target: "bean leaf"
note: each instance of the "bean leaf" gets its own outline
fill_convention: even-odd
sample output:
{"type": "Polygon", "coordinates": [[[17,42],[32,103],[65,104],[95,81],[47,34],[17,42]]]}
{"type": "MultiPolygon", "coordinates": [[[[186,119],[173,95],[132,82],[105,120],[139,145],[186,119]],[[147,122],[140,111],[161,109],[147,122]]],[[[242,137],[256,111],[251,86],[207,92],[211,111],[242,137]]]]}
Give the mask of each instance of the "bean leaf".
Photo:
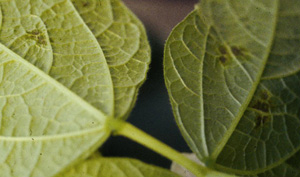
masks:
{"type": "Polygon", "coordinates": [[[167,170],[144,163],[138,160],[127,158],[96,158],[94,159],[88,160],[73,167],[58,175],[59,176],[85,177],[104,177],[108,176],[125,177],[178,177],[180,176],[167,170]]]}
{"type": "Polygon", "coordinates": [[[164,64],[165,72],[165,79],[177,124],[190,147],[206,165],[224,172],[240,175],[261,176],[289,176],[288,174],[299,174],[299,164],[296,158],[300,148],[300,92],[299,88],[300,82],[300,54],[299,50],[300,44],[300,27],[298,23],[300,19],[300,1],[270,0],[262,1],[256,0],[234,1],[208,0],[201,1],[194,11],[173,30],[166,44],[164,64]]]}
{"type": "Polygon", "coordinates": [[[90,18],[101,24],[111,23],[111,28],[104,30],[102,34],[96,38],[94,32],[103,29],[101,25],[93,27],[80,9],[76,9],[70,0],[55,0],[51,1],[31,0],[5,0],[0,2],[0,110],[0,176],[52,176],[86,158],[100,146],[110,136],[110,130],[106,125],[110,118],[126,118],[134,104],[138,89],[144,80],[149,61],[150,51],[145,32],[140,22],[118,1],[87,1],[86,7],[89,3],[98,4],[105,3],[109,5],[100,11],[91,13],[102,13],[101,18],[90,18]],[[119,20],[123,15],[127,16],[119,20]]]}
{"type": "Polygon", "coordinates": [[[142,24],[122,2],[118,0],[100,0],[92,1],[88,0],[84,1],[80,0],[72,0],[74,5],[87,25],[96,37],[103,51],[109,66],[114,88],[114,118],[126,119],[134,105],[139,88],[146,78],[146,74],[150,60],[150,49],[147,38],[146,33],[142,24]]]}

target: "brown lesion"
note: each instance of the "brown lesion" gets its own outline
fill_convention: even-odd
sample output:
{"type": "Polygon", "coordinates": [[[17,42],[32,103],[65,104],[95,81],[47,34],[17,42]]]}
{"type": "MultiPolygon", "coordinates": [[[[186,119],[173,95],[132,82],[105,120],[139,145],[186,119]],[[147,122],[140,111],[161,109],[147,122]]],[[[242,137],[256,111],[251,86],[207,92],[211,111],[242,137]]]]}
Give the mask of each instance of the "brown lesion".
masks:
{"type": "Polygon", "coordinates": [[[262,127],[268,122],[269,122],[271,118],[270,117],[269,115],[259,115],[256,117],[255,126],[256,129],[262,127]]]}
{"type": "Polygon", "coordinates": [[[84,7],[86,7],[90,5],[91,4],[87,1],[85,2],[83,2],[82,5],[84,7]]]}
{"type": "Polygon", "coordinates": [[[243,56],[245,53],[245,49],[240,47],[235,46],[231,46],[231,50],[234,55],[238,57],[243,56]]]}
{"type": "Polygon", "coordinates": [[[220,54],[224,55],[227,54],[227,48],[226,50],[225,46],[220,46],[218,50],[219,50],[220,54]]]}
{"type": "Polygon", "coordinates": [[[270,105],[267,103],[263,101],[257,100],[254,104],[250,106],[250,107],[258,110],[264,112],[269,112],[270,105]]]}
{"type": "Polygon", "coordinates": [[[220,57],[218,57],[219,61],[224,65],[224,64],[228,64],[228,63],[231,59],[231,58],[235,56],[235,57],[239,59],[244,58],[243,56],[245,55],[246,51],[244,48],[236,46],[229,46],[227,47],[223,45],[220,45],[218,48],[218,52],[220,55],[220,57]]]}
{"type": "Polygon", "coordinates": [[[257,100],[253,101],[253,104],[250,104],[249,108],[250,107],[259,111],[262,111],[256,113],[255,123],[255,127],[256,129],[262,127],[268,122],[271,120],[271,116],[270,114],[271,110],[271,106],[272,104],[270,98],[271,97],[269,92],[267,90],[263,90],[258,93],[259,97],[258,96],[257,100]]]}
{"type": "Polygon", "coordinates": [[[220,58],[219,56],[219,61],[224,65],[226,63],[227,59],[226,57],[222,56],[220,58]]]}
{"type": "Polygon", "coordinates": [[[221,56],[218,57],[218,59],[223,66],[225,66],[229,61],[229,56],[227,50],[225,46],[221,45],[222,46],[219,46],[218,50],[221,56]]]}
{"type": "Polygon", "coordinates": [[[268,92],[264,90],[265,91],[262,91],[260,96],[262,100],[267,100],[271,97],[270,96],[268,92]]]}
{"type": "Polygon", "coordinates": [[[259,94],[259,98],[256,99],[258,100],[253,101],[253,104],[249,104],[251,105],[248,107],[250,107],[263,112],[269,113],[271,106],[270,96],[268,92],[265,90],[264,90],[259,94]]]}
{"type": "Polygon", "coordinates": [[[35,29],[31,31],[27,31],[26,38],[29,39],[36,41],[37,44],[40,45],[46,45],[47,43],[47,39],[46,35],[39,30],[37,29],[35,29]]]}

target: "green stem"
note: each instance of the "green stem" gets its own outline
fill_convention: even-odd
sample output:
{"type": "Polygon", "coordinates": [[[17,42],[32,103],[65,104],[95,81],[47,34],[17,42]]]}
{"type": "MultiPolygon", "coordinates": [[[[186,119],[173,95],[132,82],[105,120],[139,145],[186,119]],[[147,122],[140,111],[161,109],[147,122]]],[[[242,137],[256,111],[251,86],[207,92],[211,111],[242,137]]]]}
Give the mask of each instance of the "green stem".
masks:
{"type": "Polygon", "coordinates": [[[189,159],[177,151],[165,144],[151,136],[141,130],[130,124],[124,121],[111,119],[108,121],[110,127],[113,131],[114,135],[119,135],[124,136],[149,148],[167,158],[178,163],[179,164],[184,167],[192,173],[197,176],[205,176],[208,174],[220,175],[220,173],[212,170],[197,163],[189,159]]]}

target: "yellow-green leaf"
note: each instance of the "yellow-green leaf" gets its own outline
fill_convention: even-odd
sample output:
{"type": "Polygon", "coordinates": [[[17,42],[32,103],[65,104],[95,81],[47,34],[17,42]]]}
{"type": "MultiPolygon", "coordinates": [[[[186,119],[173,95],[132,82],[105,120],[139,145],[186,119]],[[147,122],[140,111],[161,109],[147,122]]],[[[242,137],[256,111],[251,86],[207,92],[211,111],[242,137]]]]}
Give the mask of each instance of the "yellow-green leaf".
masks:
{"type": "Polygon", "coordinates": [[[45,73],[34,66],[1,44],[0,45],[0,71],[1,75],[0,90],[1,128],[0,131],[0,176],[7,177],[12,176],[16,177],[35,176],[52,176],[76,161],[85,158],[106,140],[110,133],[105,125],[107,116],[89,104],[79,96],[75,94],[45,73]]]}
{"type": "Polygon", "coordinates": [[[0,118],[0,147],[0,169],[2,176],[51,176],[80,159],[85,158],[106,140],[109,135],[109,131],[105,126],[106,117],[111,115],[113,111],[113,88],[110,73],[100,46],[90,30],[85,24],[70,1],[66,0],[43,1],[37,0],[26,1],[22,0],[0,1],[1,17],[1,29],[0,33],[1,51],[0,61],[1,65],[0,72],[1,77],[0,98],[1,111],[0,118]],[[35,65],[36,67],[26,62],[26,60],[35,65]],[[12,50],[19,55],[14,54],[12,50]]]}
{"type": "Polygon", "coordinates": [[[0,2],[0,110],[0,176],[53,176],[65,168],[87,157],[106,140],[110,133],[109,129],[106,125],[108,118],[115,116],[125,117],[130,111],[136,97],[138,88],[144,80],[149,61],[149,47],[142,24],[119,2],[115,1],[101,11],[103,18],[95,19],[100,23],[112,22],[113,29],[106,29],[102,38],[107,38],[106,33],[110,34],[109,39],[98,41],[92,32],[102,29],[101,25],[94,28],[89,28],[89,24],[83,14],[79,13],[70,0],[55,0],[51,1],[33,0],[5,0],[0,2]],[[113,13],[118,19],[110,18],[113,13]],[[118,76],[120,81],[114,82],[118,76]],[[105,50],[105,57],[101,47],[105,50]],[[114,74],[120,70],[121,74],[114,74]],[[110,31],[116,31],[116,35],[110,31]],[[109,67],[105,58],[108,59],[109,67]],[[114,48],[109,51],[110,46],[114,48]],[[115,15],[120,12],[120,16],[115,15]]]}
{"type": "Polygon", "coordinates": [[[69,0],[57,0],[44,2],[40,0],[10,0],[6,1],[1,1],[0,4],[2,15],[2,20],[0,35],[0,42],[28,61],[35,65],[68,88],[100,110],[110,116],[113,112],[113,88],[110,73],[104,55],[95,38],[81,18],[69,0]]]}
{"type": "Polygon", "coordinates": [[[144,28],[142,24],[120,0],[71,0],[85,22],[94,34],[103,50],[105,56],[110,69],[111,74],[114,87],[114,117],[117,118],[126,119],[134,105],[139,87],[140,87],[146,77],[146,73],[148,69],[148,65],[150,61],[150,49],[144,28]]]}
{"type": "Polygon", "coordinates": [[[93,159],[78,164],[57,176],[61,176],[84,177],[106,177],[110,176],[115,177],[180,177],[172,172],[159,167],[155,167],[155,166],[144,163],[138,160],[127,158],[103,158],[99,158],[93,159]]]}

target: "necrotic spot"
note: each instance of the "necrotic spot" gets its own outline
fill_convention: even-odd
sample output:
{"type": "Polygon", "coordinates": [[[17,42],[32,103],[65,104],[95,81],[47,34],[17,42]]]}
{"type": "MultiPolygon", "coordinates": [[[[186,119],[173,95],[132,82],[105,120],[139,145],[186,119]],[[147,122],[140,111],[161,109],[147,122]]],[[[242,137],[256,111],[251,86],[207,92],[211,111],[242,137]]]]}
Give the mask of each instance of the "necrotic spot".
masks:
{"type": "Polygon", "coordinates": [[[231,50],[234,55],[237,56],[242,56],[244,53],[244,49],[234,46],[231,46],[231,50]]]}
{"type": "Polygon", "coordinates": [[[221,56],[220,58],[219,56],[219,61],[223,64],[225,64],[227,60],[227,58],[223,56],[221,56]]]}
{"type": "Polygon", "coordinates": [[[220,46],[219,48],[219,52],[223,55],[227,54],[227,51],[225,47],[224,46],[220,46]]]}
{"type": "Polygon", "coordinates": [[[36,41],[37,44],[40,45],[46,45],[47,43],[45,34],[42,33],[42,32],[37,29],[27,32],[26,38],[29,39],[36,41]]]}
{"type": "Polygon", "coordinates": [[[264,126],[266,122],[268,122],[270,120],[270,116],[266,116],[258,115],[256,118],[255,128],[258,128],[264,126]]]}
{"type": "Polygon", "coordinates": [[[257,100],[259,101],[254,102],[256,103],[249,107],[251,107],[255,109],[259,110],[263,112],[269,112],[270,105],[268,103],[261,101],[257,100]]]}

